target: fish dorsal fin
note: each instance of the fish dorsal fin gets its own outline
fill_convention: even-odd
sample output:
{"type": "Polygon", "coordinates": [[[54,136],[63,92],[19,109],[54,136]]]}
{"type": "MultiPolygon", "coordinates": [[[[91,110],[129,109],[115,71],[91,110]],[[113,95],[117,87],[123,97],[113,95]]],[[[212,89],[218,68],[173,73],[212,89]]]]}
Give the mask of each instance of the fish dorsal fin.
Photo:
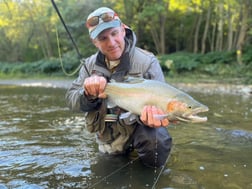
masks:
{"type": "Polygon", "coordinates": [[[137,74],[139,75],[134,74],[136,75],[128,75],[124,76],[123,80],[121,81],[117,81],[114,79],[110,79],[110,83],[131,83],[129,84],[139,83],[143,82],[145,80],[142,76],[142,75],[137,74]]]}
{"type": "Polygon", "coordinates": [[[144,78],[140,77],[133,77],[129,76],[126,78],[125,79],[123,82],[126,83],[132,83],[130,84],[137,83],[142,83],[144,80],[144,78]]]}

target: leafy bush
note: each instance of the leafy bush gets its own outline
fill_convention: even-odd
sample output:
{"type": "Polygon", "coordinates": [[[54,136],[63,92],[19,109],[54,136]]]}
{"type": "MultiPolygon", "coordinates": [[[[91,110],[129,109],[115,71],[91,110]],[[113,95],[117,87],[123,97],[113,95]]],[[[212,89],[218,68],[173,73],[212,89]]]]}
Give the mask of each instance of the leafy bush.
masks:
{"type": "Polygon", "coordinates": [[[171,68],[175,70],[179,73],[185,72],[192,71],[196,69],[200,63],[201,62],[197,61],[197,55],[195,58],[195,55],[191,54],[187,54],[183,56],[175,56],[173,59],[174,63],[172,64],[171,68]]]}
{"type": "MultiPolygon", "coordinates": [[[[212,77],[221,78],[237,78],[241,79],[245,83],[252,83],[252,48],[244,51],[242,56],[243,64],[239,65],[236,61],[237,61],[235,52],[215,52],[204,54],[196,54],[183,52],[179,52],[171,54],[158,56],[161,66],[165,74],[169,77],[177,77],[178,75],[188,77],[192,77],[196,76],[196,78],[202,77],[207,78],[214,78],[212,77]]],[[[64,76],[74,72],[76,77],[78,73],[77,67],[79,67],[80,63],[79,59],[74,51],[66,53],[62,57],[62,65],[58,58],[44,59],[31,63],[0,63],[0,75],[2,76],[6,75],[15,76],[32,76],[43,75],[64,76]]]]}
{"type": "Polygon", "coordinates": [[[167,69],[172,72],[182,73],[185,72],[192,71],[196,69],[200,63],[197,59],[198,57],[198,55],[197,55],[189,53],[178,52],[180,53],[176,53],[164,56],[159,58],[161,65],[161,66],[163,70],[167,70],[167,69]]]}
{"type": "Polygon", "coordinates": [[[213,52],[205,54],[198,54],[178,52],[173,54],[160,56],[159,58],[161,66],[165,73],[170,77],[180,75],[191,76],[195,75],[203,77],[207,77],[207,76],[219,78],[243,78],[242,81],[246,83],[252,83],[252,66],[251,62],[252,56],[252,50],[247,50],[243,55],[243,61],[246,60],[242,66],[237,63],[236,54],[234,51],[230,52],[213,52]]]}
{"type": "Polygon", "coordinates": [[[8,74],[10,71],[12,67],[11,68],[10,64],[5,63],[1,63],[0,66],[1,64],[0,68],[0,72],[4,74],[8,74]]]}
{"type": "Polygon", "coordinates": [[[29,76],[34,75],[40,74],[51,75],[64,75],[62,68],[67,72],[71,72],[77,68],[79,66],[80,62],[77,57],[73,52],[69,52],[69,53],[64,54],[62,58],[62,66],[60,60],[57,58],[43,59],[35,62],[13,63],[0,63],[0,72],[3,74],[8,75],[17,75],[21,74],[29,76]]]}
{"type": "Polygon", "coordinates": [[[40,67],[42,73],[49,74],[54,72],[58,72],[60,70],[60,66],[56,59],[50,59],[49,61],[45,61],[44,64],[43,63],[40,67]]]}
{"type": "Polygon", "coordinates": [[[247,65],[250,64],[252,64],[252,45],[251,45],[246,48],[245,49],[242,56],[242,62],[247,65]]]}
{"type": "Polygon", "coordinates": [[[224,64],[228,64],[232,63],[236,60],[236,56],[235,52],[231,51],[229,52],[211,52],[206,54],[200,55],[198,56],[199,60],[202,64],[219,64],[217,63],[224,64]]]}

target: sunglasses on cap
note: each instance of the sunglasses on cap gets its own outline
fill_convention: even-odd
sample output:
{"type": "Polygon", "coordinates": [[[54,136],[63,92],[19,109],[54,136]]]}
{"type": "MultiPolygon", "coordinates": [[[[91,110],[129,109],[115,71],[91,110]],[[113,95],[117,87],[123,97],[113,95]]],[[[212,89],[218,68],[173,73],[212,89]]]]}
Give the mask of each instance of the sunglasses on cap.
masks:
{"type": "Polygon", "coordinates": [[[113,20],[114,20],[117,15],[116,13],[112,12],[106,12],[108,13],[104,13],[98,16],[94,16],[90,18],[86,21],[86,24],[87,28],[93,27],[98,25],[99,23],[100,25],[100,19],[104,22],[109,22],[113,20]]]}

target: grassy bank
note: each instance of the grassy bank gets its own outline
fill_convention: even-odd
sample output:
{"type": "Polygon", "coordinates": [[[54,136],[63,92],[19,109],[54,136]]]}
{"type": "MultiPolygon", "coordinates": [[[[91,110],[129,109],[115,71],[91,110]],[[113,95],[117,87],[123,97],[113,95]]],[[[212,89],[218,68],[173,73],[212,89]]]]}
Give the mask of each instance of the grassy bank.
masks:
{"type": "Polygon", "coordinates": [[[184,53],[180,52],[169,55],[164,55],[159,57],[162,68],[169,79],[175,82],[215,82],[237,84],[252,84],[252,56],[244,55],[243,63],[238,65],[236,58],[236,52],[217,52],[205,54],[204,55],[200,54],[184,53]]]}
{"type": "MultiPolygon", "coordinates": [[[[219,52],[204,54],[196,54],[181,52],[173,54],[158,56],[162,68],[168,81],[172,82],[197,83],[195,82],[216,83],[245,84],[252,84],[252,57],[249,52],[243,56],[243,64],[238,64],[236,60],[236,56],[235,52],[219,52]]],[[[74,79],[78,74],[76,70],[80,64],[80,62],[74,53],[69,53],[64,55],[61,62],[55,58],[29,63],[0,63],[0,78],[3,79],[21,78],[26,79],[26,78],[43,79],[43,78],[50,79],[74,79]],[[71,76],[67,76],[65,72],[69,73],[75,73],[71,76]]]]}

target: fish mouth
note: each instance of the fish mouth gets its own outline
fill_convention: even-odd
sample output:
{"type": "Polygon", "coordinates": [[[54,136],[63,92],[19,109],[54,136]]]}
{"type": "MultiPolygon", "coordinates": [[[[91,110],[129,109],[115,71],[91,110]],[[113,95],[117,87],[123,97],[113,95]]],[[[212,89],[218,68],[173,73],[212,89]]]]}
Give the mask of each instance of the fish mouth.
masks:
{"type": "Polygon", "coordinates": [[[196,114],[200,113],[205,112],[206,112],[210,109],[209,108],[205,106],[203,107],[196,108],[189,112],[185,113],[180,117],[178,115],[177,119],[183,121],[187,122],[196,123],[206,122],[208,120],[206,116],[203,117],[196,114]]]}

